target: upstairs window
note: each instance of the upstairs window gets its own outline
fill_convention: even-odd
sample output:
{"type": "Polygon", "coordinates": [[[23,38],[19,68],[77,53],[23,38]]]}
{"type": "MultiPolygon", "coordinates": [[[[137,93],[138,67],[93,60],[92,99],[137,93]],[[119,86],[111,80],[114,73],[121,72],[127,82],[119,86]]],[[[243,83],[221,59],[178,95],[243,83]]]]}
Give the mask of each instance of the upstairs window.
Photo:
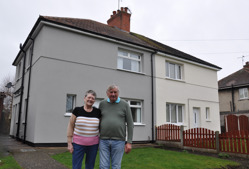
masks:
{"type": "Polygon", "coordinates": [[[166,77],[172,79],[178,80],[182,80],[182,66],[178,64],[169,62],[167,60],[166,65],[166,77]]]}
{"type": "Polygon", "coordinates": [[[239,89],[239,98],[242,99],[248,99],[248,88],[243,88],[239,89]]]}
{"type": "Polygon", "coordinates": [[[183,105],[177,104],[173,104],[167,103],[166,106],[166,122],[169,123],[178,123],[182,124],[183,122],[183,105]]]}
{"type": "Polygon", "coordinates": [[[121,51],[118,51],[117,68],[120,69],[126,70],[134,72],[141,72],[141,55],[137,53],[135,53],[119,50],[121,51]]]}

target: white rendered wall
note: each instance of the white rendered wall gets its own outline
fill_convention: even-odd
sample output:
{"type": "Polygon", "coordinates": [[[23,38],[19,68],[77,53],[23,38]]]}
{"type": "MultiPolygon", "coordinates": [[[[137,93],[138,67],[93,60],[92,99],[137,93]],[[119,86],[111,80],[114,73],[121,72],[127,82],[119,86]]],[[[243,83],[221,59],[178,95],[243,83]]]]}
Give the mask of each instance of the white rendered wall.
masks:
{"type": "Polygon", "coordinates": [[[156,55],[155,60],[156,78],[156,110],[157,114],[156,121],[157,126],[164,124],[166,124],[166,103],[173,103],[180,104],[184,105],[184,114],[183,118],[185,129],[193,128],[193,108],[200,108],[200,124],[202,128],[206,128],[211,129],[216,131],[220,131],[220,125],[218,93],[217,76],[217,71],[206,68],[196,65],[181,61],[176,60],[165,56],[156,55]],[[166,78],[165,68],[165,64],[166,60],[175,63],[182,65],[183,69],[183,80],[179,81],[173,80],[166,78]],[[205,113],[206,111],[206,107],[210,107],[210,120],[207,122],[205,113]]]}

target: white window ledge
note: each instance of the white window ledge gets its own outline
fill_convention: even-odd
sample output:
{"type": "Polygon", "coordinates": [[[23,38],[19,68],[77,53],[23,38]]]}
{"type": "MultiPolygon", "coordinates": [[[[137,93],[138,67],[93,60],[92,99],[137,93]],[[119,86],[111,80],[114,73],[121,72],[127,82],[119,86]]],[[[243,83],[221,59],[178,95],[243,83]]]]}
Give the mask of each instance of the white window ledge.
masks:
{"type": "Polygon", "coordinates": [[[134,126],[145,126],[147,124],[138,123],[134,123],[134,126]]]}
{"type": "Polygon", "coordinates": [[[64,116],[67,117],[71,117],[71,114],[73,113],[65,113],[64,116]]]}
{"type": "Polygon", "coordinates": [[[249,100],[249,98],[242,98],[240,99],[238,100],[240,101],[249,100]]]}
{"type": "Polygon", "coordinates": [[[185,83],[185,80],[181,79],[175,79],[167,77],[164,78],[167,80],[169,80],[181,82],[185,83]]]}
{"type": "Polygon", "coordinates": [[[142,72],[137,72],[129,70],[117,68],[117,70],[128,72],[133,73],[144,75],[146,74],[142,72]]]}

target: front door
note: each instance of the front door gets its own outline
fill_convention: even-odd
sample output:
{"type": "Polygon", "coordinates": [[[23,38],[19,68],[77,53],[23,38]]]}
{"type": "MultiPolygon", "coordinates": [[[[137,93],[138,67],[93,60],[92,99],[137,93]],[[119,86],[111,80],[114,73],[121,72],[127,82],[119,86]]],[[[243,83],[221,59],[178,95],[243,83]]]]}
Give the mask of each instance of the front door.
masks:
{"type": "Polygon", "coordinates": [[[200,127],[200,108],[193,108],[193,116],[194,120],[193,118],[194,124],[194,128],[196,128],[200,127]]]}

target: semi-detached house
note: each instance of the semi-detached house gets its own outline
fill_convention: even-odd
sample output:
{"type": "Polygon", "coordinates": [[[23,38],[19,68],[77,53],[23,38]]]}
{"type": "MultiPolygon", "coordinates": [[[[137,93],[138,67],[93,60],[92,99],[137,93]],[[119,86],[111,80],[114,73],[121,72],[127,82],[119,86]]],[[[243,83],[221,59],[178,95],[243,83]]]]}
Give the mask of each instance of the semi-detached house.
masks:
{"type": "Polygon", "coordinates": [[[91,89],[97,92],[96,107],[101,100],[106,98],[106,90],[109,84],[116,84],[120,86],[120,97],[124,99],[130,104],[134,121],[134,141],[140,142],[144,141],[149,142],[155,140],[155,126],[167,123],[184,125],[185,129],[193,127],[204,127],[219,131],[219,112],[217,78],[219,67],[177,50],[141,35],[130,32],[130,14],[127,7],[114,12],[106,24],[86,19],[40,16],[26,39],[13,63],[16,68],[16,79],[10,135],[33,145],[66,144],[66,131],[69,118],[74,107],[83,105],[84,91],[91,89]]]}

